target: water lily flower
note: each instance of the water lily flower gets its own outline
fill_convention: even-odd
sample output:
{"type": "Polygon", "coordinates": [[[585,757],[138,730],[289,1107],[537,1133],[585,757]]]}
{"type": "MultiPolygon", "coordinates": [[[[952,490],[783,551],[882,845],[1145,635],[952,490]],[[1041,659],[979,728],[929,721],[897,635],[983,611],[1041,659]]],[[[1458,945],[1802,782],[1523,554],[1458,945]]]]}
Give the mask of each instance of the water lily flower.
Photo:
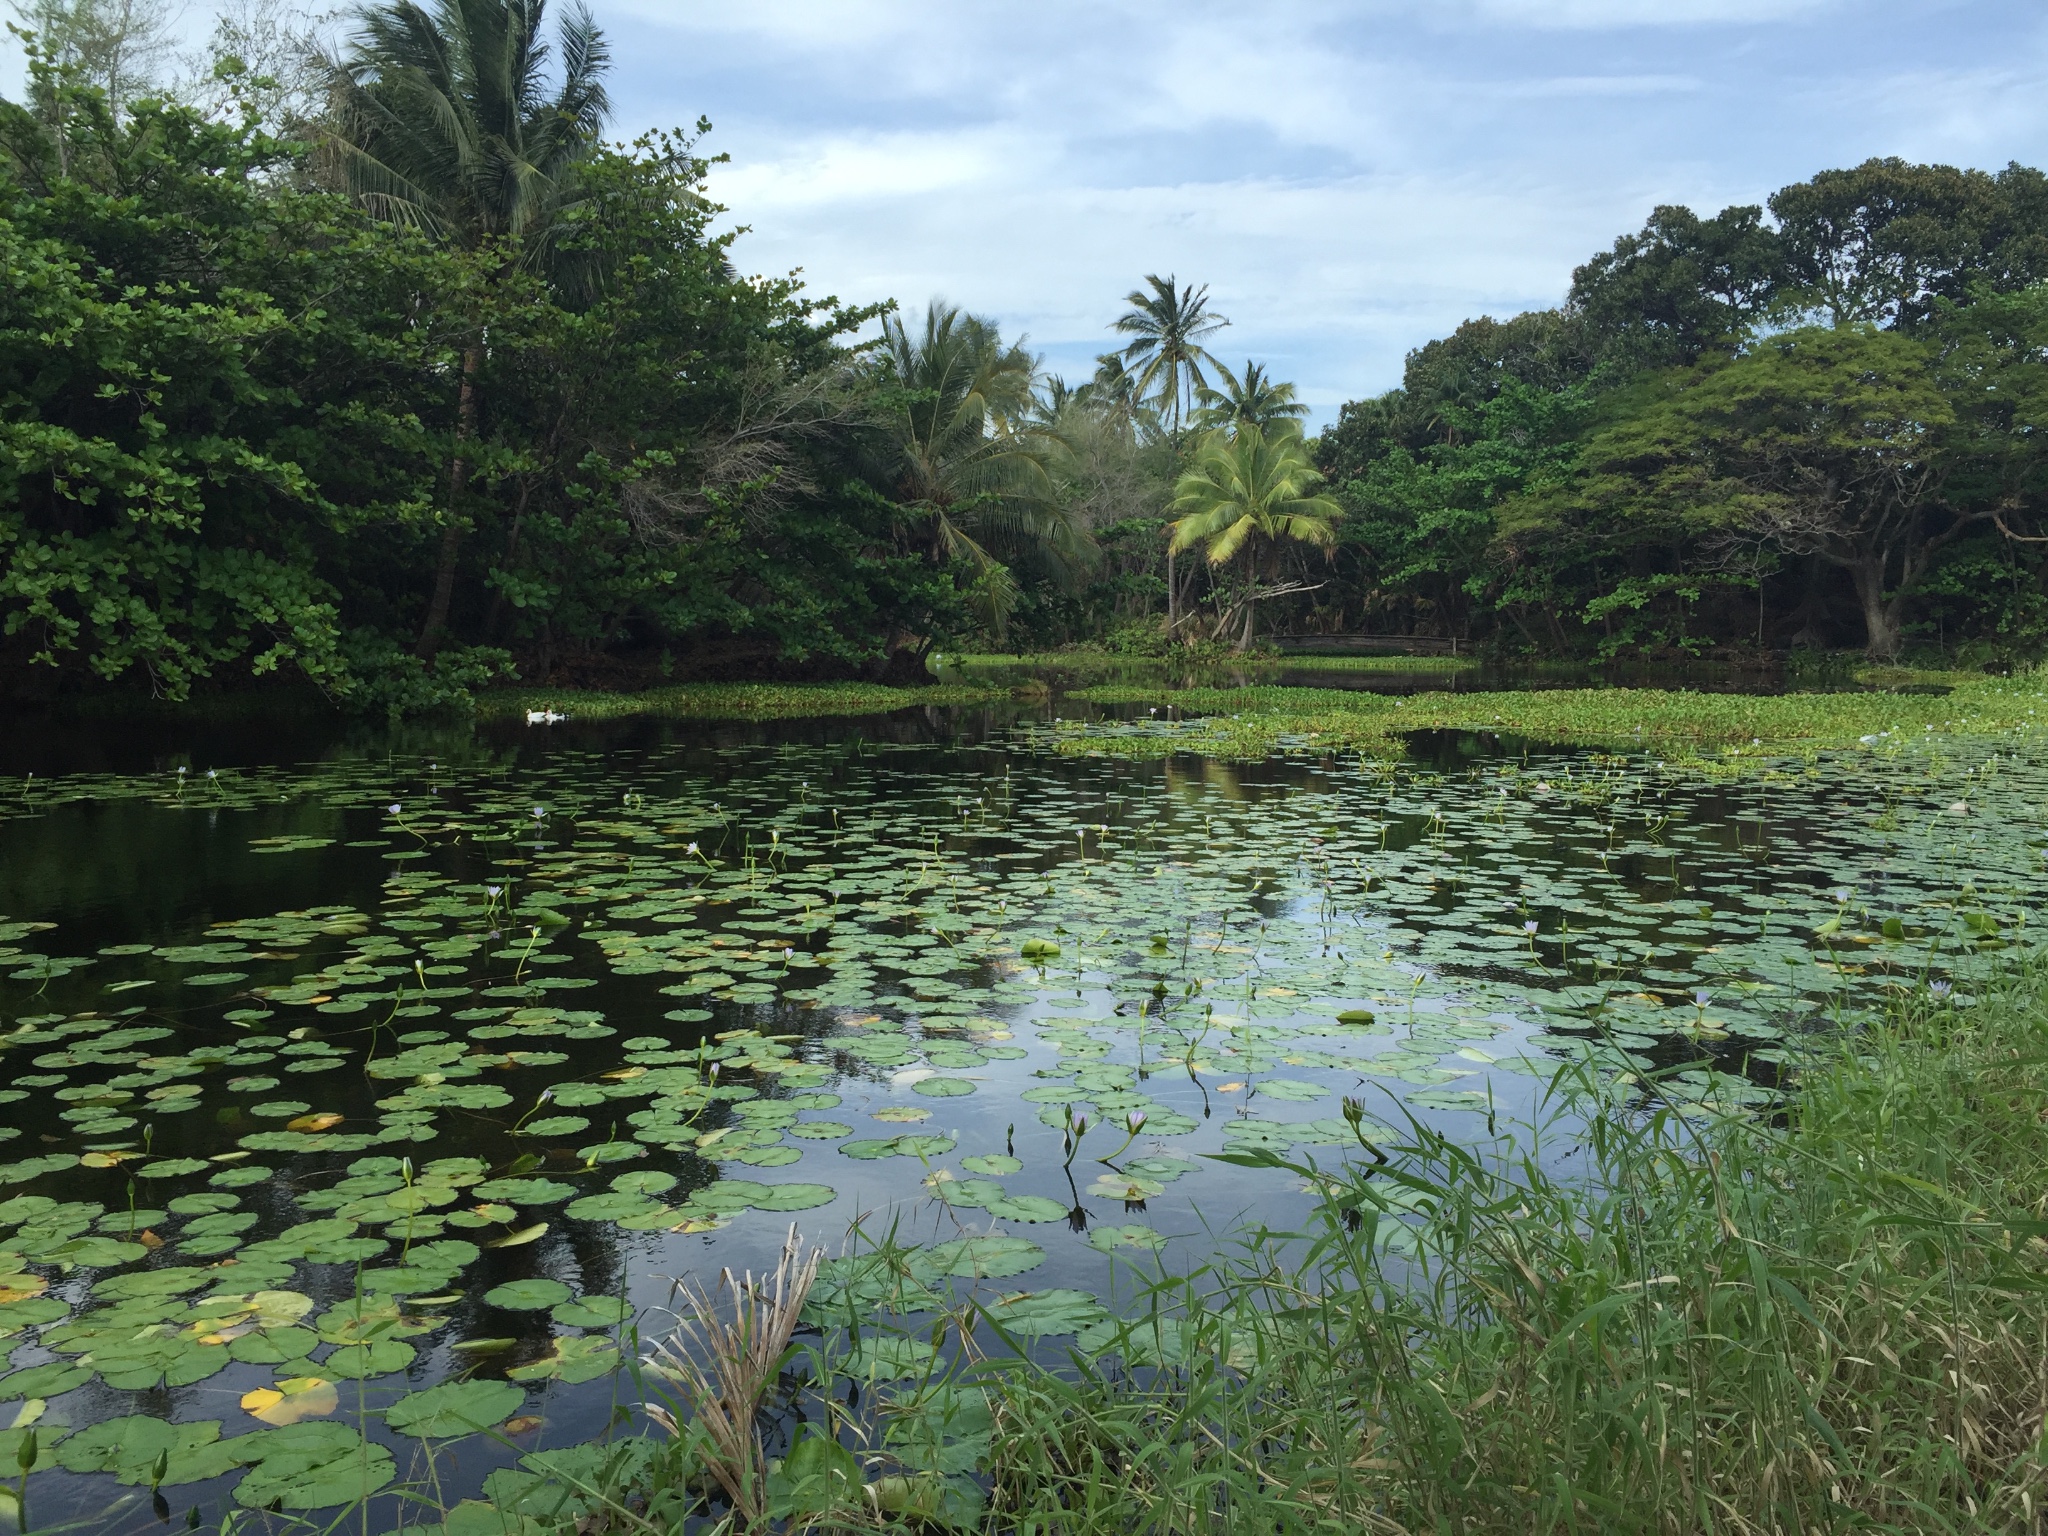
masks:
{"type": "Polygon", "coordinates": [[[501,894],[502,887],[495,885],[485,885],[486,896],[493,899],[501,894]]]}
{"type": "Polygon", "coordinates": [[[1946,999],[1953,991],[1952,983],[1945,981],[1935,981],[1930,983],[1930,991],[1936,999],[1946,999]]]}
{"type": "Polygon", "coordinates": [[[402,814],[402,806],[398,803],[392,803],[387,808],[389,814],[396,816],[402,814]]]}
{"type": "Polygon", "coordinates": [[[1523,930],[1526,934],[1533,935],[1537,933],[1539,925],[1536,920],[1525,920],[1523,924],[1523,930]]]}
{"type": "Polygon", "coordinates": [[[1709,1004],[1711,995],[1706,989],[1697,989],[1694,993],[1694,1000],[1697,1007],[1703,1010],[1709,1004]]]}

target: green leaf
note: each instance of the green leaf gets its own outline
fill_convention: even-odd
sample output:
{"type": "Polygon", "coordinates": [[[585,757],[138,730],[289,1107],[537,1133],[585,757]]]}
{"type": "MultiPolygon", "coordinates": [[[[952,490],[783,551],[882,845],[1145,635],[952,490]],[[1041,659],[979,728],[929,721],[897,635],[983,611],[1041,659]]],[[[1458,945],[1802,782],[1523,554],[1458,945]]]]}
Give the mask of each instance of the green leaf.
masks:
{"type": "Polygon", "coordinates": [[[988,1202],[986,1209],[996,1218],[1031,1223],[1046,1223],[1065,1219],[1068,1209],[1057,1201],[1041,1196],[1011,1196],[988,1202]]]}
{"type": "Polygon", "coordinates": [[[955,1097],[973,1094],[977,1086],[970,1080],[952,1077],[931,1077],[922,1079],[913,1085],[913,1091],[920,1095],[928,1097],[955,1097]]]}
{"type": "Polygon", "coordinates": [[[380,1340],[375,1342],[336,1348],[319,1363],[319,1370],[330,1377],[364,1379],[408,1369],[418,1354],[413,1344],[396,1340],[380,1340]]]}
{"type": "Polygon", "coordinates": [[[1000,1327],[1018,1337],[1032,1339],[1076,1332],[1109,1318],[1109,1312],[1089,1293],[1068,1289],[1057,1289],[1036,1293],[1020,1293],[983,1306],[986,1315],[1000,1327]]]}
{"type": "Polygon", "coordinates": [[[580,1297],[554,1306],[550,1315],[557,1324],[594,1329],[606,1329],[623,1325],[634,1316],[632,1304],[617,1297],[597,1295],[580,1297]]]}
{"type": "Polygon", "coordinates": [[[351,1427],[333,1422],[308,1422],[242,1436],[225,1445],[251,1467],[234,1490],[237,1503],[260,1510],[275,1504],[286,1510],[314,1510],[354,1504],[385,1488],[397,1475],[391,1452],[380,1445],[366,1441],[351,1427]]]}
{"type": "Polygon", "coordinates": [[[511,1416],[522,1403],[525,1394],[517,1387],[501,1381],[471,1380],[447,1383],[405,1396],[388,1408],[385,1421],[395,1432],[421,1438],[452,1438],[491,1429],[511,1416]]]}
{"type": "Polygon", "coordinates": [[[149,1484],[160,1457],[168,1462],[161,1482],[169,1486],[208,1481],[231,1471],[238,1461],[233,1442],[221,1443],[221,1424],[218,1420],[174,1424],[143,1414],[100,1421],[68,1437],[58,1449],[58,1464],[75,1473],[110,1473],[120,1482],[132,1486],[149,1484]]]}
{"type": "Polygon", "coordinates": [[[486,1292],[483,1299],[488,1304],[510,1310],[542,1311],[569,1300],[573,1293],[567,1285],[549,1278],[529,1278],[502,1284],[486,1292]]]}
{"type": "Polygon", "coordinates": [[[1027,1239],[1002,1236],[979,1236],[944,1243],[919,1252],[912,1259],[913,1271],[928,1276],[948,1275],[963,1278],[999,1278],[1023,1273],[1043,1263],[1046,1251],[1027,1239]]]}
{"type": "Polygon", "coordinates": [[[970,1172],[997,1178],[1005,1177],[1022,1170],[1024,1162],[1012,1156],[989,1154],[962,1158],[962,1166],[970,1172]]]}

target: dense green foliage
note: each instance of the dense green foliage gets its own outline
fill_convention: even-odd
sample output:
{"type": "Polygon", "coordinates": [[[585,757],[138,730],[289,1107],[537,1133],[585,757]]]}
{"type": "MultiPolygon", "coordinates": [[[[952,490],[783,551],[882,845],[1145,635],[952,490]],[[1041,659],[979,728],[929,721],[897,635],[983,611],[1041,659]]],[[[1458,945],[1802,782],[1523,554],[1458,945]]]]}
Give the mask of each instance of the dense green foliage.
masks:
{"type": "Polygon", "coordinates": [[[2042,343],[2048,336],[2048,178],[2018,166],[1998,175],[1875,161],[1782,190],[1764,208],[1731,208],[1711,220],[1671,207],[1579,269],[1565,305],[1504,322],[1477,320],[1411,354],[1402,388],[1347,406],[1318,448],[1349,509],[1333,610],[1303,618],[1317,627],[1459,635],[1542,652],[1611,654],[1719,646],[1860,645],[1884,657],[1919,639],[1987,658],[2036,652],[2048,634],[2039,546],[2023,542],[2039,499],[2042,343]]]}
{"type": "Polygon", "coordinates": [[[974,574],[914,535],[918,519],[890,500],[881,380],[846,344],[870,313],[812,301],[794,283],[737,277],[689,143],[659,138],[621,149],[583,143],[544,229],[545,260],[528,260],[528,238],[493,225],[456,240],[419,218],[379,219],[376,199],[324,189],[317,158],[246,120],[225,124],[183,105],[140,99],[116,115],[103,93],[39,62],[29,102],[0,104],[0,429],[3,673],[15,692],[140,682],[170,698],[251,678],[297,677],[358,705],[427,706],[513,668],[533,682],[580,669],[604,679],[624,655],[641,672],[865,671],[947,629],[974,574]],[[429,614],[438,569],[446,575],[445,640],[429,614]]]}
{"type": "Polygon", "coordinates": [[[427,708],[494,680],[557,688],[742,676],[924,679],[933,647],[1086,644],[1121,652],[1250,645],[1256,633],[1450,636],[1476,650],[1586,658],[1859,645],[1877,658],[1934,649],[1972,663],[2037,656],[2048,637],[2048,562],[2039,537],[2048,377],[2048,177],[1870,161],[1708,218],[1670,207],[1581,267],[1558,309],[1470,323],[1410,354],[1403,383],[1307,437],[1295,392],[1253,359],[1234,371],[1210,350],[1227,324],[1200,285],[1155,275],[1131,293],[1094,378],[1071,388],[989,322],[938,301],[920,318],[811,298],[793,281],[741,277],[692,138],[605,144],[607,44],[583,13],[550,18],[538,0],[376,0],[332,62],[298,51],[289,83],[247,67],[256,38],[225,28],[206,89],[154,90],[130,68],[154,35],[51,0],[25,101],[0,104],[0,438],[0,678],[14,695],[144,686],[161,696],[296,679],[357,707],[427,708]]]}

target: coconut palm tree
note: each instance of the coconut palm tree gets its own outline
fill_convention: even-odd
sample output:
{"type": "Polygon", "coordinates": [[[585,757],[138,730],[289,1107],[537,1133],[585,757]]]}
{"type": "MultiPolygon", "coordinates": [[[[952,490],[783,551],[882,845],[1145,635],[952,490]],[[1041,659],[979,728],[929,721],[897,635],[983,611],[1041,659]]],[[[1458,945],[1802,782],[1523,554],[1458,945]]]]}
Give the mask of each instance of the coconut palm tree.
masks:
{"type": "Polygon", "coordinates": [[[1233,432],[1213,431],[1203,438],[1192,465],[1177,481],[1171,510],[1179,514],[1171,529],[1170,551],[1201,547],[1212,570],[1242,558],[1248,580],[1218,624],[1220,633],[1241,608],[1245,620],[1237,648],[1248,649],[1253,636],[1257,602],[1303,588],[1273,582],[1275,564],[1284,540],[1309,544],[1329,552],[1335,545],[1334,523],[1343,510],[1334,499],[1317,491],[1322,478],[1312,466],[1300,429],[1291,423],[1269,428],[1244,423],[1233,432]]]}
{"type": "Polygon", "coordinates": [[[1178,285],[1173,275],[1162,278],[1155,274],[1145,277],[1151,291],[1135,290],[1127,296],[1128,311],[1116,320],[1114,329],[1135,338],[1122,349],[1121,357],[1133,369],[1137,392],[1155,402],[1177,447],[1195,393],[1208,385],[1202,368],[1219,366],[1201,342],[1231,322],[1207,308],[1207,286],[1178,285]]]}
{"type": "MultiPolygon", "coordinates": [[[[502,242],[507,262],[544,260],[557,217],[574,195],[575,169],[594,146],[610,111],[605,85],[610,50],[586,8],[575,5],[555,29],[562,62],[557,80],[549,81],[550,48],[544,36],[546,0],[378,0],[357,10],[357,29],[344,56],[328,63],[331,115],[318,147],[328,177],[372,216],[417,229],[469,252],[502,242]]],[[[418,654],[431,656],[445,629],[450,607],[478,414],[477,381],[485,354],[480,335],[463,350],[449,508],[418,654]]]]}
{"type": "Polygon", "coordinates": [[[1298,400],[1294,384],[1274,380],[1261,364],[1249,360],[1241,377],[1219,362],[1216,366],[1223,387],[1201,389],[1197,396],[1199,407],[1191,421],[1196,428],[1234,430],[1243,424],[1265,429],[1286,423],[1297,423],[1308,416],[1310,408],[1298,400]]]}
{"type": "Polygon", "coordinates": [[[1038,381],[1037,360],[1019,343],[1005,343],[992,323],[935,300],[915,327],[896,315],[885,320],[879,366],[885,385],[882,416],[890,457],[884,471],[897,503],[920,521],[934,559],[966,561],[977,572],[975,603],[983,620],[999,630],[1014,604],[1017,589],[1011,566],[1035,564],[1062,574],[1078,566],[1087,553],[1088,537],[1066,516],[1052,471],[1061,447],[1033,390],[1038,381]]]}

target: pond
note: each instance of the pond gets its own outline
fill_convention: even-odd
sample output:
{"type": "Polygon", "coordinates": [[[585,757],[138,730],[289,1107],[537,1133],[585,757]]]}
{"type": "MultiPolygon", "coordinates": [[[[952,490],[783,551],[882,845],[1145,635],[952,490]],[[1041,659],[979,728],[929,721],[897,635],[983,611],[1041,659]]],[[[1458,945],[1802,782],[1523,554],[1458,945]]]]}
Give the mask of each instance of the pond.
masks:
{"type": "Polygon", "coordinates": [[[1394,763],[1298,755],[1253,765],[1086,756],[1088,724],[1053,732],[1012,712],[915,715],[773,726],[647,723],[289,743],[269,762],[257,740],[78,738],[0,784],[0,1159],[0,1323],[12,1355],[0,1388],[9,1457],[34,1433],[28,1524],[115,1531],[175,1522],[327,1523],[365,1499],[364,1529],[431,1523],[459,1499],[513,1500],[543,1452],[645,1427],[629,1363],[670,1329],[675,1280],[771,1266],[791,1227],[831,1253],[813,1321],[871,1302],[880,1308],[853,1368],[896,1392],[935,1359],[924,1309],[972,1288],[1026,1345],[1087,1351],[1148,1272],[1200,1265],[1249,1224],[1283,1231],[1311,1210],[1296,1180],[1211,1156],[1272,1147],[1327,1161],[1359,1156],[1411,1116],[1458,1139],[1537,1117],[1551,1076],[1574,1061],[1705,1109],[1769,1102],[1810,1043],[1899,988],[1967,988],[1991,953],[2034,943],[2048,841],[2048,757],[2019,738],[1872,738],[1861,750],[1709,777],[1656,759],[1424,734],[1394,763]],[[857,1256],[882,1238],[914,1248],[915,1295],[870,1293],[857,1256]]]}

